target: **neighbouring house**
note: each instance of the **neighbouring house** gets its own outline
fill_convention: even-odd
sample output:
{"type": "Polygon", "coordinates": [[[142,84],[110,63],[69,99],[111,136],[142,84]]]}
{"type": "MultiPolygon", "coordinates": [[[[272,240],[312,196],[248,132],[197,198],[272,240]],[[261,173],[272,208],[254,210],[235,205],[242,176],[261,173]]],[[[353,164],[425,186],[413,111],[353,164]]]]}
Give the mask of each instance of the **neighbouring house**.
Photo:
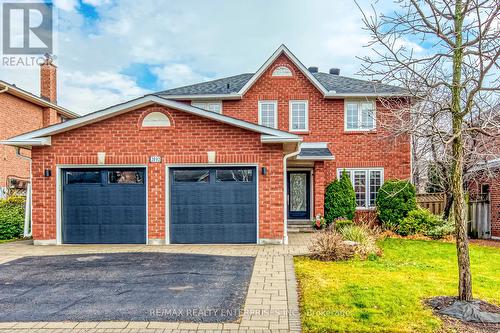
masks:
{"type": "Polygon", "coordinates": [[[485,221],[490,230],[484,230],[490,234],[488,235],[477,235],[483,238],[487,238],[500,239],[500,159],[492,159],[483,164],[478,166],[475,170],[477,175],[469,184],[470,201],[476,200],[485,201],[488,205],[484,206],[489,210],[484,218],[489,219],[489,221],[485,221]]]}
{"type": "MultiPolygon", "coordinates": [[[[17,135],[61,122],[67,119],[72,119],[77,117],[78,115],[57,105],[57,91],[56,82],[57,70],[51,59],[47,57],[40,67],[40,96],[34,95],[11,84],[0,80],[0,141],[17,135]]],[[[21,181],[29,181],[30,169],[29,159],[24,158],[18,154],[17,148],[2,145],[0,148],[0,197],[5,195],[9,186],[15,186],[14,182],[21,181]]],[[[19,154],[30,156],[30,150],[23,150],[19,154]]],[[[18,146],[21,148],[25,148],[30,146],[18,146]]]]}
{"type": "Polygon", "coordinates": [[[341,76],[337,68],[325,73],[314,67],[307,68],[282,44],[255,73],[242,74],[151,94],[74,119],[5,140],[2,144],[31,148],[33,181],[33,238],[37,244],[99,243],[140,243],[145,244],[198,243],[287,243],[287,235],[295,226],[307,223],[316,215],[324,213],[324,188],[344,169],[348,171],[355,189],[359,216],[369,215],[374,209],[375,198],[382,183],[389,178],[410,179],[410,138],[390,137],[379,123],[383,108],[376,98],[403,95],[399,88],[341,76]]]}
{"type": "MultiPolygon", "coordinates": [[[[478,202],[484,202],[481,206],[472,204],[472,210],[478,206],[482,211],[474,212],[476,216],[471,216],[471,223],[475,224],[479,223],[477,237],[486,238],[500,239],[500,127],[488,132],[492,135],[480,137],[478,145],[475,149],[478,158],[481,162],[475,163],[474,167],[470,170],[468,175],[471,180],[468,184],[468,189],[471,203],[478,202]]],[[[493,119],[492,123],[496,124],[500,123],[500,105],[497,105],[485,116],[493,119]]]]}

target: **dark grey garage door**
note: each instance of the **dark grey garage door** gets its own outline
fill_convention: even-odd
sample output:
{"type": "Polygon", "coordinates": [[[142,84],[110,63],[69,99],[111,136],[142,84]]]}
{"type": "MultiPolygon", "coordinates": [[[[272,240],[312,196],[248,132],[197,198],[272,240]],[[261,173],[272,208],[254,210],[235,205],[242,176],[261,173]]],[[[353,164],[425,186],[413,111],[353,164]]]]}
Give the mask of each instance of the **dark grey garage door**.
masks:
{"type": "Polygon", "coordinates": [[[256,195],[257,177],[255,168],[247,167],[220,167],[218,168],[209,168],[171,169],[170,176],[171,191],[170,196],[171,205],[170,214],[170,238],[172,243],[255,243],[257,235],[257,200],[256,195]]]}
{"type": "Polygon", "coordinates": [[[115,244],[119,243],[130,244],[146,244],[146,190],[145,169],[114,169],[71,169],[63,170],[63,200],[62,204],[63,210],[62,233],[63,243],[70,244],[100,244],[104,243],[115,244]]]}

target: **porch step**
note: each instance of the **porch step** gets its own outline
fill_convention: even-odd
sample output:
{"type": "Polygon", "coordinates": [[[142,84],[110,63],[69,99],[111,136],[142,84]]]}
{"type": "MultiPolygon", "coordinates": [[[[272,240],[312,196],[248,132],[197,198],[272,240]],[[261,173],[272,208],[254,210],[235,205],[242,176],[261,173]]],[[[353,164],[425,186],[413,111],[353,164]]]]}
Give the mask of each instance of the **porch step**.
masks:
{"type": "Polygon", "coordinates": [[[311,225],[311,222],[309,221],[305,221],[295,222],[297,221],[291,222],[289,220],[288,225],[288,232],[294,233],[297,232],[313,232],[314,230],[311,225]]]}

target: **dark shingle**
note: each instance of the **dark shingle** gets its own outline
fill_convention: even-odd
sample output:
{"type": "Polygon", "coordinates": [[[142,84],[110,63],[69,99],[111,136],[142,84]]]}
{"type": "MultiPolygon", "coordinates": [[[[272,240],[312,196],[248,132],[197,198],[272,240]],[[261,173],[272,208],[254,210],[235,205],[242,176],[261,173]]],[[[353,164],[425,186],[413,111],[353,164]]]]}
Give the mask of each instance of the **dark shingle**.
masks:
{"type": "Polygon", "coordinates": [[[254,75],[251,73],[242,74],[233,76],[187,86],[171,89],[157,93],[156,94],[161,96],[176,95],[193,95],[216,94],[228,94],[238,92],[250,79],[254,75]],[[229,83],[229,91],[227,88],[229,83]]]}
{"type": "MultiPolygon", "coordinates": [[[[387,85],[372,81],[367,81],[326,73],[319,72],[312,75],[329,91],[334,91],[339,94],[348,93],[355,93],[359,94],[368,93],[393,93],[402,92],[402,89],[398,87],[387,85]]],[[[171,89],[157,93],[155,94],[161,96],[178,95],[194,95],[217,94],[228,94],[238,92],[253,76],[252,72],[243,74],[187,86],[171,89]]]]}
{"type": "Polygon", "coordinates": [[[327,157],[333,156],[331,152],[328,148],[302,148],[300,153],[299,156],[302,157],[316,157],[320,156],[322,157],[329,156],[327,157]]]}
{"type": "Polygon", "coordinates": [[[316,79],[329,91],[334,91],[339,94],[346,93],[393,93],[402,92],[402,89],[398,87],[382,84],[378,82],[372,81],[368,81],[337,75],[326,73],[319,72],[313,74],[316,79]]]}

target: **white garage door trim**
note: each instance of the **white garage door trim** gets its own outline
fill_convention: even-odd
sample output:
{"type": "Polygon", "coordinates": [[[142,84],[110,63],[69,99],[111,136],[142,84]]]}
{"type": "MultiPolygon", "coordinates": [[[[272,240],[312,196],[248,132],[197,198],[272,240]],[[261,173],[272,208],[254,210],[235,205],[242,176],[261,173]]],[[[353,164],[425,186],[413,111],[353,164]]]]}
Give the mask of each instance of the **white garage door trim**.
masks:
{"type": "Polygon", "coordinates": [[[259,194],[259,174],[260,176],[259,164],[255,163],[243,163],[221,164],[214,163],[212,164],[166,164],[165,183],[165,243],[170,244],[170,200],[170,168],[199,168],[234,167],[254,167],[256,171],[256,203],[257,201],[256,210],[256,215],[257,219],[256,228],[257,228],[256,232],[256,244],[259,244],[259,209],[260,205],[259,194]]]}
{"type": "Polygon", "coordinates": [[[146,195],[146,244],[148,244],[149,214],[148,196],[149,191],[149,187],[148,166],[144,164],[115,164],[111,165],[103,164],[73,164],[69,165],[61,164],[56,165],[56,245],[62,245],[62,188],[63,184],[62,182],[63,178],[62,175],[63,169],[68,169],[101,168],[144,168],[146,175],[146,183],[145,185],[146,195]]]}

